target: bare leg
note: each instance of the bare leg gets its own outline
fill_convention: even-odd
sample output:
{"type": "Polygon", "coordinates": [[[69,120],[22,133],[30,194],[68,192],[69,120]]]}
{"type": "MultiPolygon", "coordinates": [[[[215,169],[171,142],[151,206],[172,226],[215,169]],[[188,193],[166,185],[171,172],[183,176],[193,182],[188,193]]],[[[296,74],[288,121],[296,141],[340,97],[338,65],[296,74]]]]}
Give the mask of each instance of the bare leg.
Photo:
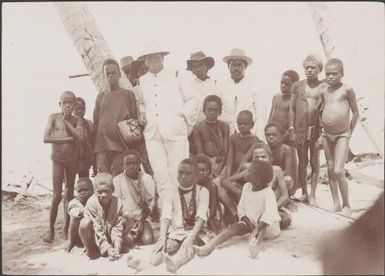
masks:
{"type": "Polygon", "coordinates": [[[311,175],[311,190],[310,194],[308,198],[309,204],[316,206],[318,206],[318,204],[316,201],[316,191],[318,183],[319,173],[319,157],[320,151],[316,149],[315,144],[316,146],[316,139],[313,138],[313,141],[309,144],[310,154],[311,175]]]}
{"type": "Polygon", "coordinates": [[[62,185],[64,178],[64,167],[61,163],[54,161],[53,160],[52,168],[52,172],[53,192],[53,196],[50,209],[49,231],[49,235],[43,239],[43,241],[48,243],[52,243],[54,239],[55,229],[55,224],[57,216],[58,208],[59,205],[62,197],[62,185]]]}
{"type": "Polygon", "coordinates": [[[87,256],[91,259],[96,259],[101,256],[99,249],[96,244],[95,239],[95,234],[93,228],[92,222],[91,220],[87,218],[83,218],[80,222],[79,229],[79,233],[81,240],[85,247],[87,256]]]}
{"type": "Polygon", "coordinates": [[[292,162],[291,166],[292,168],[290,174],[293,180],[293,186],[289,191],[289,195],[293,195],[299,187],[298,186],[298,163],[297,152],[295,148],[295,147],[290,146],[291,158],[291,162],[292,162]]]}
{"type": "Polygon", "coordinates": [[[76,173],[76,162],[72,162],[66,166],[65,173],[65,187],[63,200],[64,214],[64,224],[63,229],[64,239],[67,240],[68,238],[68,230],[70,222],[70,217],[68,211],[68,207],[69,201],[73,199],[74,197],[74,185],[76,173]]]}
{"type": "Polygon", "coordinates": [[[203,257],[208,255],[214,250],[216,246],[221,244],[229,239],[234,236],[238,236],[243,235],[247,233],[249,233],[249,231],[245,223],[241,222],[237,222],[237,223],[230,225],[227,229],[223,231],[213,239],[211,240],[205,245],[201,247],[194,246],[195,253],[199,256],[203,257]]]}
{"type": "Polygon", "coordinates": [[[334,204],[334,212],[338,212],[341,211],[341,206],[338,193],[338,184],[336,180],[334,169],[335,165],[334,164],[334,151],[335,143],[326,137],[323,137],[323,147],[328,168],[328,174],[330,189],[331,191],[334,204]]]}
{"type": "Polygon", "coordinates": [[[237,216],[237,211],[235,203],[232,200],[225,189],[223,188],[224,187],[218,186],[218,196],[220,201],[224,206],[230,214],[233,217],[237,216]]]}
{"type": "Polygon", "coordinates": [[[298,169],[298,181],[301,187],[302,191],[302,196],[300,197],[300,201],[302,201],[306,202],[308,196],[306,179],[307,177],[308,154],[308,145],[306,140],[303,145],[298,145],[298,146],[297,150],[299,162],[298,169]]]}
{"type": "Polygon", "coordinates": [[[348,182],[345,176],[344,167],[348,151],[349,138],[344,137],[340,137],[336,142],[335,149],[335,153],[334,158],[335,162],[334,164],[336,179],[339,185],[340,190],[342,198],[342,208],[343,206],[342,212],[346,215],[350,216],[351,214],[349,199],[348,182]]]}
{"type": "Polygon", "coordinates": [[[141,242],[144,246],[145,245],[153,244],[154,242],[154,235],[151,227],[148,221],[145,221],[143,225],[143,229],[141,237],[140,236],[141,242]]]}
{"type": "Polygon", "coordinates": [[[68,252],[70,252],[72,248],[76,245],[80,245],[81,243],[80,237],[79,234],[79,230],[80,218],[71,217],[70,221],[69,230],[69,241],[68,245],[65,250],[68,252]]]}
{"type": "Polygon", "coordinates": [[[189,262],[193,258],[195,254],[194,253],[193,248],[187,248],[186,244],[182,243],[181,247],[176,254],[172,257],[169,255],[166,256],[165,259],[167,270],[173,273],[177,273],[175,272],[183,265],[189,262]]]}

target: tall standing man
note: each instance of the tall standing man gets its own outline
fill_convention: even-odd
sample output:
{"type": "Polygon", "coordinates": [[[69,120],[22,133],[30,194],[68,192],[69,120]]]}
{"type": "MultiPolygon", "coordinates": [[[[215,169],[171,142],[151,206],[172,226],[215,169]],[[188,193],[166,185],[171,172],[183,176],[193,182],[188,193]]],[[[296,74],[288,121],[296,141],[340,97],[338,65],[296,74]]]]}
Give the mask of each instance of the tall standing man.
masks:
{"type": "Polygon", "coordinates": [[[292,89],[292,96],[289,111],[289,139],[291,144],[296,147],[299,161],[298,170],[298,181],[302,189],[302,195],[299,199],[300,201],[307,202],[313,205],[318,205],[316,201],[316,191],[319,172],[319,158],[318,139],[321,133],[319,116],[321,100],[321,92],[322,88],[325,84],[318,79],[319,74],[323,68],[322,60],[316,55],[309,55],[302,61],[306,76],[306,80],[301,80],[293,84],[292,89]],[[310,152],[311,180],[311,191],[309,196],[307,189],[307,166],[309,161],[308,152],[310,152]]]}
{"type": "Polygon", "coordinates": [[[149,160],[154,171],[159,197],[159,206],[162,206],[163,200],[166,193],[171,190],[175,190],[178,186],[177,179],[177,167],[182,160],[188,157],[189,153],[188,134],[188,124],[193,124],[198,102],[188,90],[182,91],[181,86],[174,73],[164,69],[163,63],[164,57],[170,53],[162,50],[157,43],[151,43],[146,46],[143,54],[137,59],[144,59],[149,72],[142,77],[138,89],[139,108],[140,112],[139,121],[145,126],[144,133],[149,160]]]}
{"type": "Polygon", "coordinates": [[[242,49],[236,48],[231,50],[230,55],[224,57],[223,60],[228,66],[231,77],[218,86],[218,92],[223,102],[223,107],[222,114],[220,119],[230,124],[230,134],[234,133],[237,129],[236,120],[240,111],[245,110],[249,110],[253,115],[253,120],[255,123],[252,132],[260,137],[264,137],[263,131],[264,117],[264,105],[261,101],[256,91],[256,87],[250,79],[245,76],[245,71],[250,64],[252,64],[252,59],[246,55],[246,52],[242,49]]]}

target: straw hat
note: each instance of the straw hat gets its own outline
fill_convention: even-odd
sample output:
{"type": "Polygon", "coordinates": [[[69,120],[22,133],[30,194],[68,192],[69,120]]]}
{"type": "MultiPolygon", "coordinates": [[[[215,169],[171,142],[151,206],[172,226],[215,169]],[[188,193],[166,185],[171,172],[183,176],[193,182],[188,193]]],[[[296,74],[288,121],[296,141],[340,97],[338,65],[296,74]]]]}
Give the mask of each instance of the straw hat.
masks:
{"type": "Polygon", "coordinates": [[[249,66],[252,62],[252,58],[248,57],[243,49],[238,48],[234,48],[233,50],[232,48],[230,55],[224,57],[223,60],[226,64],[227,63],[231,60],[236,59],[244,60],[249,66]]]}
{"type": "Polygon", "coordinates": [[[191,71],[192,71],[192,63],[196,61],[204,61],[209,69],[210,69],[214,66],[215,62],[213,58],[205,55],[202,51],[198,51],[198,52],[193,53],[190,55],[190,59],[187,60],[187,66],[186,70],[191,71]]]}
{"type": "Polygon", "coordinates": [[[142,53],[138,58],[139,59],[143,59],[147,56],[152,54],[156,54],[158,53],[164,56],[170,54],[168,53],[170,52],[162,50],[158,43],[154,42],[152,42],[147,44],[146,44],[142,53]]]}

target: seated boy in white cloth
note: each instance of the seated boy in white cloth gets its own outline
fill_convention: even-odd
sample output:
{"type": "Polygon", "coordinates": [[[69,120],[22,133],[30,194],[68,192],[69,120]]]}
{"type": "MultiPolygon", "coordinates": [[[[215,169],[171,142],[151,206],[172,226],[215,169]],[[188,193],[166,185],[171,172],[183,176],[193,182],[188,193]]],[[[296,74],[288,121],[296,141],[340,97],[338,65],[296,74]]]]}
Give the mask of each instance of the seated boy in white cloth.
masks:
{"type": "MultiPolygon", "coordinates": [[[[197,185],[198,177],[197,165],[196,161],[191,158],[186,158],[179,164],[177,176],[179,184],[178,189],[170,192],[165,199],[162,211],[159,240],[154,247],[149,265],[157,265],[161,263],[165,260],[168,271],[175,272],[181,266],[185,264],[194,257],[194,252],[193,245],[203,245],[214,235],[208,228],[204,226],[207,220],[209,208],[209,191],[204,187],[197,185]]],[[[144,262],[139,260],[135,260],[133,256],[129,256],[128,263],[129,266],[141,269],[145,268],[144,262]]]]}
{"type": "Polygon", "coordinates": [[[256,160],[251,163],[248,169],[246,178],[247,182],[243,187],[241,197],[238,206],[238,216],[240,220],[226,229],[204,246],[198,247],[194,247],[195,253],[199,256],[207,256],[214,250],[216,246],[221,244],[234,236],[241,236],[250,233],[249,244],[250,257],[254,258],[258,255],[260,244],[263,238],[274,238],[278,236],[280,232],[279,222],[280,218],[278,211],[276,199],[272,188],[268,185],[273,177],[273,169],[271,165],[264,161],[256,160]]]}
{"type": "Polygon", "coordinates": [[[147,219],[153,207],[155,186],[154,182],[151,176],[143,172],[139,171],[140,162],[142,158],[136,150],[131,149],[126,151],[123,160],[123,164],[124,172],[113,178],[114,191],[114,195],[121,199],[123,204],[123,210],[127,225],[123,234],[125,236],[129,235],[129,239],[136,243],[146,245],[154,243],[154,238],[153,231],[149,222],[147,219]]]}

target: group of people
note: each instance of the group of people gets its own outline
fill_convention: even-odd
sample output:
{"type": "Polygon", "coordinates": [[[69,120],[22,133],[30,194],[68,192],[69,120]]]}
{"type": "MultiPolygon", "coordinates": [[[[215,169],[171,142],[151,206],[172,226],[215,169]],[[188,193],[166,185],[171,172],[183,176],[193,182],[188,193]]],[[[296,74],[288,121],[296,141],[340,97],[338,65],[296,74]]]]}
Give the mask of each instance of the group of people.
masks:
{"type": "Polygon", "coordinates": [[[44,143],[52,143],[53,178],[53,196],[50,212],[50,231],[44,241],[53,242],[56,217],[62,194],[62,185],[65,181],[64,202],[64,237],[69,239],[68,252],[75,246],[83,246],[90,259],[105,256],[114,261],[136,244],[155,244],[150,260],[141,260],[132,255],[128,257],[129,266],[140,268],[166,263],[168,270],[174,271],[197,255],[206,257],[218,245],[234,236],[250,233],[249,245],[250,257],[257,257],[262,239],[275,237],[292,223],[290,213],[285,207],[288,197],[317,206],[316,191],[319,172],[319,153],[322,146],[327,160],[329,182],[334,202],[334,211],[350,215],[347,181],[344,172],[344,165],[347,156],[349,139],[358,119],[358,110],[353,89],[341,81],[344,73],[343,63],[334,57],[325,64],[325,80],[318,79],[324,65],[317,55],[307,55],[303,62],[306,78],[300,81],[298,73],[292,70],[285,71],[281,78],[281,93],[274,95],[269,118],[264,126],[261,103],[258,92],[251,79],[245,76],[245,70],[254,61],[241,49],[235,48],[223,60],[229,69],[230,77],[221,84],[209,77],[208,72],[215,64],[214,59],[201,51],[191,54],[186,70],[191,71],[195,77],[188,84],[181,83],[176,74],[162,67],[164,59],[169,53],[155,44],[149,44],[142,55],[135,60],[131,57],[122,58],[120,67],[115,59],[106,59],[101,67],[109,89],[97,95],[92,122],[84,118],[86,102],[68,90],[60,96],[61,112],[50,114],[44,136],[44,143]],[[134,140],[127,140],[117,124],[129,120],[134,126],[134,140]],[[160,237],[156,241],[150,221],[160,220],[160,237]],[[310,153],[311,189],[309,194],[307,188],[307,169],[310,153]],[[120,85],[121,70],[130,82],[127,90],[120,85]],[[294,198],[294,194],[298,188],[302,188],[302,197],[294,198]],[[92,166],[93,181],[88,177],[92,166]],[[260,133],[264,133],[266,143],[262,141],[260,133]],[[342,197],[342,206],[339,197],[339,190],[342,197]]]}

